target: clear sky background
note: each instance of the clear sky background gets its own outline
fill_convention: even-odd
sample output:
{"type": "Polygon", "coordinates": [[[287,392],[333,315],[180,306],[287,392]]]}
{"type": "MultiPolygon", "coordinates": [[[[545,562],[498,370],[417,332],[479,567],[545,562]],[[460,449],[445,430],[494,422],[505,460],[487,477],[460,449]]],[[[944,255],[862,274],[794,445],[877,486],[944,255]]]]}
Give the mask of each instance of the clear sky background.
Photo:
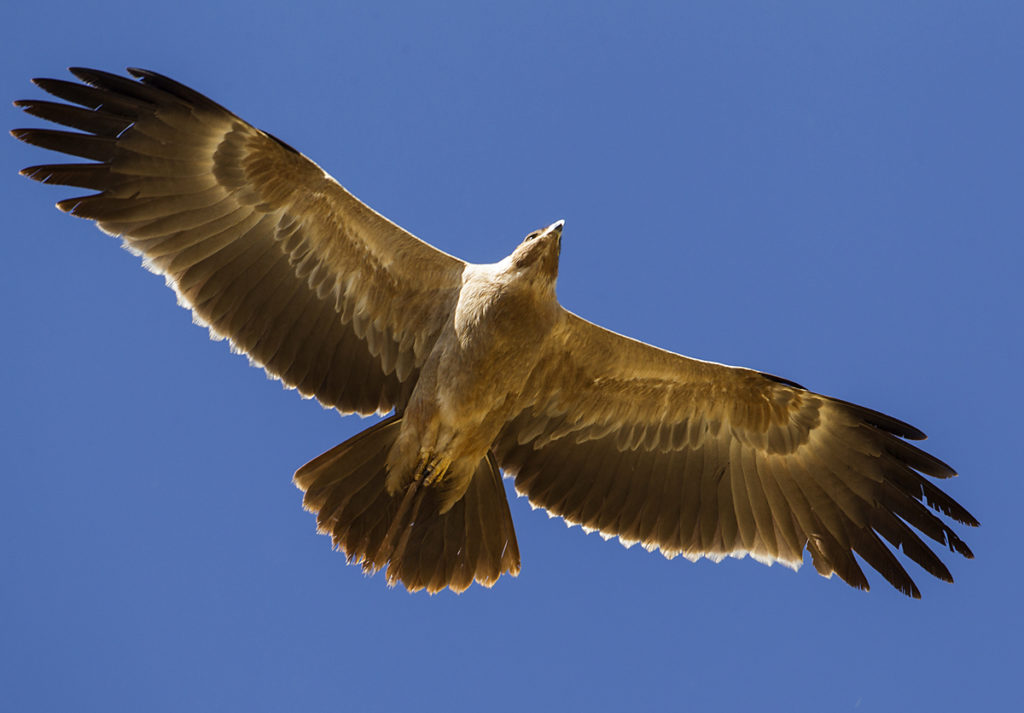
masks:
{"type": "MultiPolygon", "coordinates": [[[[521,576],[461,594],[409,595],[346,565],[304,510],[290,476],[303,463],[370,424],[303,401],[196,328],[168,290],[113,239],[51,207],[73,193],[20,179],[17,168],[52,160],[48,152],[0,140],[4,407],[0,411],[0,708],[12,711],[356,711],[697,710],[774,711],[1009,710],[1019,704],[1022,661],[1021,439],[1024,189],[1024,5],[1013,2],[516,2],[504,3],[248,2],[17,2],[5,8],[0,37],[0,94],[8,100],[44,96],[27,81],[33,76],[64,76],[68,65],[151,68],[186,82],[309,155],[362,199],[427,241],[473,262],[500,260],[531,230],[565,218],[559,297],[568,308],[607,327],[685,354],[765,370],[907,420],[931,435],[926,447],[963,473],[945,485],[984,525],[963,534],[978,558],[944,557],[958,582],[947,586],[910,564],[925,598],[906,600],[875,575],[870,595],[819,577],[808,564],[799,573],[746,560],[693,564],[604,541],[512,501],[523,562],[521,576]]],[[[40,125],[7,105],[5,126],[40,125]]]]}

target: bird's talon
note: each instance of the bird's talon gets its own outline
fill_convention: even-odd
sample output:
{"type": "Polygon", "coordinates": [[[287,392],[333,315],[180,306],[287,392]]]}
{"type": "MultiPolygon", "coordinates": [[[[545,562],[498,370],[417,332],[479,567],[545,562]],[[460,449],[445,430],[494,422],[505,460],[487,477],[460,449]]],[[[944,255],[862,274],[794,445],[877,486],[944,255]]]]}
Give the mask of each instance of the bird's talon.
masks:
{"type": "Polygon", "coordinates": [[[430,486],[443,479],[447,471],[451,464],[451,459],[440,456],[436,456],[426,464],[420,471],[425,477],[422,485],[430,486]]]}

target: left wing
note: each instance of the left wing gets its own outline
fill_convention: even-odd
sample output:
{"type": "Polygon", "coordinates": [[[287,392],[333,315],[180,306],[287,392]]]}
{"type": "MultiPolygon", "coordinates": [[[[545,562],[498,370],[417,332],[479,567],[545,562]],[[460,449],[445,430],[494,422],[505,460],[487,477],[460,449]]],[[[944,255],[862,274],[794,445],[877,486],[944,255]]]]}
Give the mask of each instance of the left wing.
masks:
{"type": "Polygon", "coordinates": [[[869,589],[854,552],[903,593],[919,598],[919,589],[882,538],[941,580],[952,581],[951,573],[912,528],[968,558],[972,552],[947,525],[922,503],[970,526],[979,524],[967,511],[921,474],[945,479],[956,474],[949,466],[901,439],[925,438],[916,428],[877,412],[807,391],[795,384],[762,373],[687,358],[608,331],[568,312],[527,388],[529,406],[505,426],[494,447],[500,466],[515,477],[516,488],[536,506],[609,537],[691,559],[749,555],[765,563],[779,561],[797,569],[807,548],[818,571],[827,577],[834,573],[856,588],[869,589]]]}

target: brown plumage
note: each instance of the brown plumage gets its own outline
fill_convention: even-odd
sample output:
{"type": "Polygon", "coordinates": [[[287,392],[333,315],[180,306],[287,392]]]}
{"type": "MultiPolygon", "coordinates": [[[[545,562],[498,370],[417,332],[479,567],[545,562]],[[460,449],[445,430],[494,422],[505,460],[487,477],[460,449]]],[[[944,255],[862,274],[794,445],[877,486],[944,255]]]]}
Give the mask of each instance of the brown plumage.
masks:
{"type": "Polygon", "coordinates": [[[35,84],[66,102],[16,101],[26,112],[86,133],[41,129],[14,130],[22,141],[93,161],[29,167],[21,173],[38,181],[83,187],[97,193],[57,203],[61,209],[92,220],[142,256],[147,267],[163,275],[198,319],[284,383],[342,412],[395,414],[299,468],[294,478],[322,533],[369,572],[387,567],[388,580],[415,589],[462,591],[475,580],[488,586],[519,569],[519,555],[499,467],[532,503],[588,529],[690,559],[749,555],[798,567],[807,549],[818,572],[866,590],[869,586],[855,554],[906,595],[919,596],[919,590],[892,550],[897,549],[939,579],[953,580],[921,534],[969,558],[972,552],[934,511],[971,526],[978,521],[928,479],[955,476],[952,468],[903,440],[924,438],[922,432],[889,416],[811,392],[782,378],[680,356],[602,329],[562,309],[555,295],[562,222],[530,234],[507,259],[493,265],[469,265],[422,242],[364,205],[303,155],[187,87],[153,72],[131,69],[132,79],[93,70],[72,69],[83,84],[43,78],[35,84]]]}

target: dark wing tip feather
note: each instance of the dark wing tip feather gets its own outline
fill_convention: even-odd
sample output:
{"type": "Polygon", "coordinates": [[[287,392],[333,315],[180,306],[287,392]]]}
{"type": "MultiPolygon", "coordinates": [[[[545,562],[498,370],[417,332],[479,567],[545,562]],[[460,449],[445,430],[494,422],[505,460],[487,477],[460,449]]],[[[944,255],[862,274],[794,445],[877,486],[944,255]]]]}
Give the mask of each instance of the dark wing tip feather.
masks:
{"type": "Polygon", "coordinates": [[[764,372],[757,372],[763,377],[771,381],[795,388],[806,392],[808,389],[800,384],[791,380],[772,374],[764,372]]]}
{"type": "Polygon", "coordinates": [[[65,126],[100,136],[115,137],[131,124],[129,119],[86,108],[43,100],[18,100],[13,104],[30,115],[65,126]]]}
{"type": "Polygon", "coordinates": [[[111,138],[76,132],[71,132],[55,129],[38,129],[16,129],[11,132],[14,137],[26,143],[57,152],[101,162],[109,161],[114,151],[114,142],[111,138]]]}
{"type": "Polygon", "coordinates": [[[68,71],[83,82],[91,86],[124,94],[131,97],[145,101],[155,98],[160,99],[165,98],[158,94],[156,89],[142,82],[117,74],[96,69],[81,67],[70,67],[68,71]]]}
{"type": "MultiPolygon", "coordinates": [[[[913,440],[923,440],[928,437],[920,430],[905,422],[882,413],[856,404],[832,397],[828,397],[833,401],[847,407],[865,421],[894,435],[913,440]]],[[[771,381],[805,391],[809,390],[797,382],[765,372],[757,372],[763,377],[771,381]]]]}
{"type": "Polygon", "coordinates": [[[910,440],[924,440],[928,437],[924,432],[905,422],[869,408],[833,397],[829,397],[831,401],[843,406],[868,424],[892,434],[910,440]]]}
{"type": "Polygon", "coordinates": [[[166,93],[133,79],[100,70],[80,67],[72,67],[68,70],[77,78],[89,86],[103,90],[147,104],[163,104],[167,103],[166,93]]]}
{"type": "Polygon", "coordinates": [[[228,115],[235,116],[233,112],[201,93],[166,76],[151,70],[134,67],[128,67],[126,71],[145,85],[160,90],[194,106],[227,113],[228,115]]]}
{"type": "Polygon", "coordinates": [[[93,199],[103,199],[102,194],[89,194],[91,195],[79,196],[58,201],[55,205],[58,210],[69,214],[94,220],[100,219],[92,214],[83,212],[83,208],[89,205],[93,199]]]}
{"type": "MultiPolygon", "coordinates": [[[[952,516],[959,522],[972,527],[979,527],[981,523],[978,519],[965,510],[963,510],[963,517],[952,516]]],[[[970,554],[969,557],[973,557],[973,554],[970,554]]]]}
{"type": "Polygon", "coordinates": [[[961,540],[958,536],[950,530],[946,532],[947,544],[950,550],[958,553],[967,559],[974,559],[974,554],[967,544],[961,540]]]}
{"type": "Polygon", "coordinates": [[[894,457],[918,471],[939,479],[946,479],[956,476],[957,472],[949,465],[932,455],[908,443],[895,439],[888,439],[887,451],[894,457]]]}
{"type": "Polygon", "coordinates": [[[54,94],[59,96],[56,91],[51,91],[51,89],[57,89],[58,91],[63,88],[76,88],[80,86],[79,84],[62,79],[43,77],[31,78],[31,83],[49,93],[54,94]]]}
{"type": "Polygon", "coordinates": [[[122,76],[101,70],[76,66],[68,67],[68,71],[73,75],[82,81],[93,86],[102,86],[111,85],[120,86],[126,83],[135,84],[132,81],[122,76]]]}
{"type": "Polygon", "coordinates": [[[43,183],[51,183],[50,178],[56,165],[34,165],[20,169],[19,174],[27,178],[43,183]]]}

